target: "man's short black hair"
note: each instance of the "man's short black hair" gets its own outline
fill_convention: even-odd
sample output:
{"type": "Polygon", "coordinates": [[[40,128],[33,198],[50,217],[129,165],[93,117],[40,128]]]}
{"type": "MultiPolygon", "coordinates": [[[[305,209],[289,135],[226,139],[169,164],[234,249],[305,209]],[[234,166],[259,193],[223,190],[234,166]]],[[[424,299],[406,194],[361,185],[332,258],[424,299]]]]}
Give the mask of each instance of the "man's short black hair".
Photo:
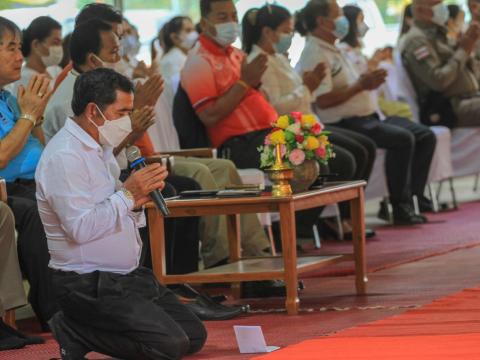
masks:
{"type": "Polygon", "coordinates": [[[104,21],[97,19],[93,19],[81,24],[75,28],[71,36],[70,43],[70,51],[71,59],[75,68],[78,69],[78,66],[86,63],[88,54],[91,53],[98,55],[101,49],[101,32],[112,31],[112,26],[104,21]]]}
{"type": "Polygon", "coordinates": [[[95,103],[102,111],[108,106],[116,102],[117,96],[117,90],[128,93],[134,93],[134,88],[133,83],[127,78],[111,69],[105,68],[100,68],[83,73],[76,80],[74,86],[74,91],[71,106],[75,116],[79,116],[85,111],[86,107],[89,103],[95,103]]]}
{"type": "Polygon", "coordinates": [[[6,32],[8,32],[15,35],[16,34],[21,34],[21,32],[19,28],[15,23],[8,19],[0,16],[0,42],[2,41],[4,36],[6,32]]]}
{"type": "Polygon", "coordinates": [[[83,23],[93,19],[98,19],[110,23],[115,23],[122,24],[123,18],[121,11],[112,6],[108,4],[98,3],[91,3],[84,6],[77,16],[75,20],[75,27],[83,23]]]}
{"type": "Polygon", "coordinates": [[[200,12],[202,17],[207,17],[210,13],[212,9],[212,3],[223,1],[233,1],[231,0],[200,0],[200,12]]]}

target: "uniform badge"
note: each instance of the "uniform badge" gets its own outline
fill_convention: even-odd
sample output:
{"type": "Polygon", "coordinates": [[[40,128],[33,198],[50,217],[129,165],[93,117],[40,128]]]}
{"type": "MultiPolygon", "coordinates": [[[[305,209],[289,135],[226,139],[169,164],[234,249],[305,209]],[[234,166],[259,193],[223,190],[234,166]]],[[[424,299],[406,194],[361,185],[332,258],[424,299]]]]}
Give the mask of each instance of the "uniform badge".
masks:
{"type": "Polygon", "coordinates": [[[422,46],[414,51],[414,55],[417,61],[420,61],[426,58],[430,55],[430,52],[427,46],[422,46]]]}

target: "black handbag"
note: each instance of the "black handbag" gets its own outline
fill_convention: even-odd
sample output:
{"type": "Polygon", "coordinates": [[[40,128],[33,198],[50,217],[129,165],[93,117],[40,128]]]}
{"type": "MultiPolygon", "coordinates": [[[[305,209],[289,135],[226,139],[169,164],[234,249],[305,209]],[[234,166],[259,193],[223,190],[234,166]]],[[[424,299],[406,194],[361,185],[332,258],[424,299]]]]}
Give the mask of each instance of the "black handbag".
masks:
{"type": "Polygon", "coordinates": [[[445,97],[440,93],[432,90],[429,94],[420,101],[420,122],[428,126],[445,126],[449,128],[455,127],[456,121],[456,116],[454,112],[453,107],[449,99],[445,97]]]}

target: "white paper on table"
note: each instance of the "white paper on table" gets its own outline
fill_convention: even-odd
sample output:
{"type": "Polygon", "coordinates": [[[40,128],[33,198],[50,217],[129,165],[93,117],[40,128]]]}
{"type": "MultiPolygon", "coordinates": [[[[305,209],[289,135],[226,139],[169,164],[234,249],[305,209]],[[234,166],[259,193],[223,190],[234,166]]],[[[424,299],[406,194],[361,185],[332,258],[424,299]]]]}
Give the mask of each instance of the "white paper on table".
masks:
{"type": "Polygon", "coordinates": [[[234,326],[234,329],[238,346],[241,353],[266,353],[274,351],[279,349],[281,347],[273,346],[267,346],[265,340],[262,330],[260,326],[234,326]]]}

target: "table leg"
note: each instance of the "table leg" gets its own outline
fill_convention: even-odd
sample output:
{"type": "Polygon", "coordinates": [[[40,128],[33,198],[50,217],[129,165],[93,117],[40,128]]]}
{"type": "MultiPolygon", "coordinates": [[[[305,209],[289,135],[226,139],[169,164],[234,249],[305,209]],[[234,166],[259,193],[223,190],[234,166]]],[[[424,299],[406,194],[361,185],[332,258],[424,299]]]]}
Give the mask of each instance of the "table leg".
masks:
{"type": "Polygon", "coordinates": [[[156,208],[151,208],[147,210],[148,218],[149,234],[151,251],[152,263],[153,271],[157,279],[160,283],[164,283],[164,281],[166,274],[165,243],[164,223],[164,219],[156,208]]]}
{"type": "Polygon", "coordinates": [[[366,257],[365,223],[365,207],[364,190],[362,186],[358,191],[358,197],[350,201],[351,207],[352,230],[355,264],[356,286],[357,295],[366,295],[366,287],[368,280],[367,276],[366,257]]]}
{"type": "Polygon", "coordinates": [[[286,307],[288,315],[294,315],[298,314],[299,301],[298,294],[297,254],[296,245],[296,237],[295,214],[294,208],[292,202],[279,204],[279,206],[283,257],[284,261],[284,273],[287,296],[286,301],[286,307]]]}
{"type": "MultiPolygon", "coordinates": [[[[230,262],[235,262],[241,259],[241,245],[240,222],[240,215],[236,214],[227,215],[227,228],[229,244],[230,262]]],[[[241,283],[236,282],[231,284],[232,296],[236,299],[241,298],[241,283]]]]}

